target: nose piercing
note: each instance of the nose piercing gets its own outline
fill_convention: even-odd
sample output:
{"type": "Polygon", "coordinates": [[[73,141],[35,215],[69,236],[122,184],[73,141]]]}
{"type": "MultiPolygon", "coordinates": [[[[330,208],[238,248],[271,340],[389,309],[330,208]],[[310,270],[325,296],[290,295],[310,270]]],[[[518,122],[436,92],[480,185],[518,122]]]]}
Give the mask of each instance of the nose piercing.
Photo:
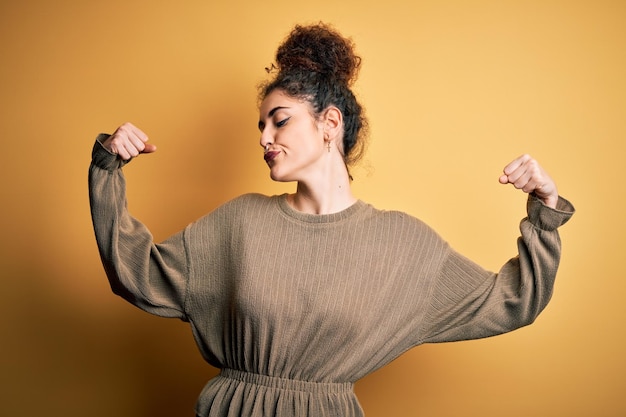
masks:
{"type": "Polygon", "coordinates": [[[267,143],[269,144],[266,144],[264,148],[264,149],[266,153],[269,149],[269,147],[271,143],[267,143]]]}

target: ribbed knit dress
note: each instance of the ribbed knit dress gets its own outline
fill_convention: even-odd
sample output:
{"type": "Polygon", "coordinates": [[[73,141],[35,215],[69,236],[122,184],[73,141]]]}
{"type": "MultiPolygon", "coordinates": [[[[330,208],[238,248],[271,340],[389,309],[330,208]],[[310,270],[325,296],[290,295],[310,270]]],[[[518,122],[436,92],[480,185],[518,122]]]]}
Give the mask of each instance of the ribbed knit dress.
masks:
{"type": "Polygon", "coordinates": [[[303,214],[290,207],[283,196],[244,195],[223,205],[157,245],[147,229],[127,212],[122,161],[95,142],[89,174],[90,197],[93,223],[101,258],[113,291],[138,307],[157,316],[178,318],[188,322],[203,357],[222,372],[205,386],[196,404],[196,415],[216,417],[355,417],[364,415],[353,390],[353,383],[418,344],[480,338],[503,333],[531,323],[547,304],[551,296],[560,256],[560,240],[556,228],[566,222],[574,211],[570,203],[561,198],[556,209],[548,208],[535,198],[529,196],[528,217],[520,223],[519,255],[506,262],[498,273],[488,272],[459,254],[422,221],[401,212],[379,210],[361,201],[341,212],[325,215],[303,214]]]}

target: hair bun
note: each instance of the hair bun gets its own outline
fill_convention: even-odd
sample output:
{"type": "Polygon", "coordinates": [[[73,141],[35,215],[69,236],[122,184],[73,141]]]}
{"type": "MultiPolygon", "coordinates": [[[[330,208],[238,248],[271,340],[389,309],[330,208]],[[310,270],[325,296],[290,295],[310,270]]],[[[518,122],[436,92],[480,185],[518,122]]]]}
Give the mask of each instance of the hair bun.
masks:
{"type": "Polygon", "coordinates": [[[320,23],[315,25],[305,26],[297,25],[279,47],[276,53],[276,59],[278,68],[281,73],[286,73],[294,71],[302,71],[315,72],[344,83],[350,85],[356,80],[362,59],[354,54],[354,44],[352,40],[344,37],[328,25],[320,23]]]}

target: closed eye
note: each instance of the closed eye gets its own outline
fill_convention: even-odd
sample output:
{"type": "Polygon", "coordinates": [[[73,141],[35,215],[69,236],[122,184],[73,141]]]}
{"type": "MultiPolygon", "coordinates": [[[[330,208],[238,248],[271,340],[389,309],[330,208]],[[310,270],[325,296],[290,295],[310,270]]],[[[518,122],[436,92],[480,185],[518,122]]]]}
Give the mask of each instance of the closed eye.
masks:
{"type": "MultiPolygon", "coordinates": [[[[290,118],[291,117],[288,117],[284,119],[277,122],[276,121],[276,125],[278,128],[282,127],[287,123],[290,118]]],[[[265,128],[265,123],[261,121],[259,121],[258,124],[258,130],[262,132],[265,128]]]]}
{"type": "Polygon", "coordinates": [[[276,125],[278,128],[282,127],[289,121],[290,117],[288,117],[284,119],[277,122],[276,125]]]}
{"type": "MultiPolygon", "coordinates": [[[[272,118],[276,112],[282,109],[288,109],[289,107],[282,106],[278,106],[273,108],[268,112],[267,117],[268,118],[272,118]]],[[[265,123],[261,120],[259,120],[258,125],[259,130],[262,132],[265,128],[265,123]]],[[[276,126],[280,127],[284,125],[287,122],[288,118],[282,121],[276,124],[278,125],[276,126]]]]}

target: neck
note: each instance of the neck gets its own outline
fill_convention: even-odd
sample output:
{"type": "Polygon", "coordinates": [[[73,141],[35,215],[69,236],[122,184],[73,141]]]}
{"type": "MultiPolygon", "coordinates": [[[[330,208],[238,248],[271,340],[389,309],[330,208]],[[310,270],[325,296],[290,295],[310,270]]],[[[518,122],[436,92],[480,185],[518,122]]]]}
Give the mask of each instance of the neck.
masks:
{"type": "Polygon", "coordinates": [[[288,200],[289,204],[295,209],[302,212],[312,214],[332,214],[346,209],[355,203],[357,200],[352,193],[349,176],[346,167],[342,163],[342,168],[334,172],[330,172],[315,181],[308,182],[300,181],[298,183],[296,193],[289,195],[288,200]]]}

